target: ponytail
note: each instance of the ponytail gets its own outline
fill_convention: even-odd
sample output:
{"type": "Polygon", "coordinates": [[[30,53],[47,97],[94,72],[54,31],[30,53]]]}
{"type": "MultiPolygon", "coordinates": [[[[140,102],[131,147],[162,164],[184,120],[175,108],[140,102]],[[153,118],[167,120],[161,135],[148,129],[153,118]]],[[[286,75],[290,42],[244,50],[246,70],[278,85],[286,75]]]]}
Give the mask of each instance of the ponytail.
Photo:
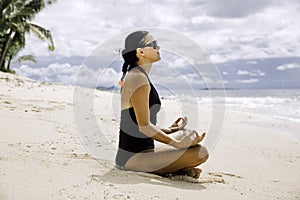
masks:
{"type": "Polygon", "coordinates": [[[119,82],[119,86],[122,87],[123,87],[124,83],[124,80],[127,72],[137,66],[138,58],[136,56],[136,50],[130,51],[128,52],[127,53],[125,48],[122,52],[122,56],[124,60],[123,66],[122,67],[122,71],[123,73],[121,78],[119,82]]]}

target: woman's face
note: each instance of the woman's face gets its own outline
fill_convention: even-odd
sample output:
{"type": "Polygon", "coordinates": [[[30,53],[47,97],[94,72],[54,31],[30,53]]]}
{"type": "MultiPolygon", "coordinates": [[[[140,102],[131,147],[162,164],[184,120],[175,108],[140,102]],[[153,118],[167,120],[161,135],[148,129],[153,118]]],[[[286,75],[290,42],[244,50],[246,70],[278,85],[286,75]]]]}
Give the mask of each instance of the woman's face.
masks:
{"type": "Polygon", "coordinates": [[[146,64],[147,63],[153,63],[159,61],[161,59],[159,51],[160,47],[156,45],[152,36],[152,35],[149,34],[145,36],[145,41],[146,47],[142,48],[143,54],[143,58],[146,64]]]}

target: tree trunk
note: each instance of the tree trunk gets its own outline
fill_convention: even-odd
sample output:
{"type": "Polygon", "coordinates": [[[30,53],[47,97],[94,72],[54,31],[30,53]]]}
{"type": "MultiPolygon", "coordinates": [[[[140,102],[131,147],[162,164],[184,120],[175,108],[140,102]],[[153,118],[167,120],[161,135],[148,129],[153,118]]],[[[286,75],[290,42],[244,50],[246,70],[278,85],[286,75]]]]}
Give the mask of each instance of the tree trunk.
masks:
{"type": "Polygon", "coordinates": [[[0,69],[1,71],[5,71],[5,65],[4,67],[5,61],[4,63],[5,59],[5,58],[7,54],[9,45],[10,45],[11,40],[15,33],[16,32],[11,31],[13,30],[11,29],[8,35],[8,37],[5,43],[4,48],[1,55],[0,64],[0,69]]]}
{"type": "Polygon", "coordinates": [[[6,66],[8,73],[10,70],[10,66],[12,58],[12,56],[9,56],[9,60],[7,62],[7,68],[6,66]]]}

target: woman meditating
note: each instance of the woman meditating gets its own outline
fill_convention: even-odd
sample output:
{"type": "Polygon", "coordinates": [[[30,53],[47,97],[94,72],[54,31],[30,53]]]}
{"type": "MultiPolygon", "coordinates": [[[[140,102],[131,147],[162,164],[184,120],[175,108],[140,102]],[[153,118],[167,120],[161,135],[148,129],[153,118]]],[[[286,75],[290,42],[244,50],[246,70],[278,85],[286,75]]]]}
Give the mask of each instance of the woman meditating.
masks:
{"type": "Polygon", "coordinates": [[[205,147],[198,144],[205,136],[204,132],[200,137],[195,130],[191,131],[186,131],[187,133],[180,137],[176,137],[176,133],[184,129],[187,123],[187,118],[178,118],[168,129],[161,129],[156,126],[157,118],[157,113],[159,112],[161,104],[158,93],[148,77],[153,63],[160,60],[159,47],[151,35],[146,31],[137,31],[128,35],[125,41],[125,48],[122,52],[124,63],[122,69],[123,75],[120,82],[121,88],[121,118],[119,136],[119,146],[116,158],[116,164],[119,169],[135,171],[148,172],[160,175],[174,174],[187,175],[195,178],[199,178],[201,171],[197,166],[205,162],[208,158],[208,152],[205,147]],[[154,140],[170,147],[162,150],[155,148],[154,144],[154,140]]]}

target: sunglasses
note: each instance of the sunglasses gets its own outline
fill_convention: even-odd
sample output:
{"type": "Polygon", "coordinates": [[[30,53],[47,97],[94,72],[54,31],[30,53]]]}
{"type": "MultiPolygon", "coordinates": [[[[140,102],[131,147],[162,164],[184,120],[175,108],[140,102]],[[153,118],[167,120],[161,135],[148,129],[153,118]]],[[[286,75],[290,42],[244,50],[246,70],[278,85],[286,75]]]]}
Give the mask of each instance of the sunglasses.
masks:
{"type": "Polygon", "coordinates": [[[154,41],[148,44],[143,45],[146,47],[154,47],[152,48],[157,49],[159,47],[156,40],[154,40],[154,41]]]}

